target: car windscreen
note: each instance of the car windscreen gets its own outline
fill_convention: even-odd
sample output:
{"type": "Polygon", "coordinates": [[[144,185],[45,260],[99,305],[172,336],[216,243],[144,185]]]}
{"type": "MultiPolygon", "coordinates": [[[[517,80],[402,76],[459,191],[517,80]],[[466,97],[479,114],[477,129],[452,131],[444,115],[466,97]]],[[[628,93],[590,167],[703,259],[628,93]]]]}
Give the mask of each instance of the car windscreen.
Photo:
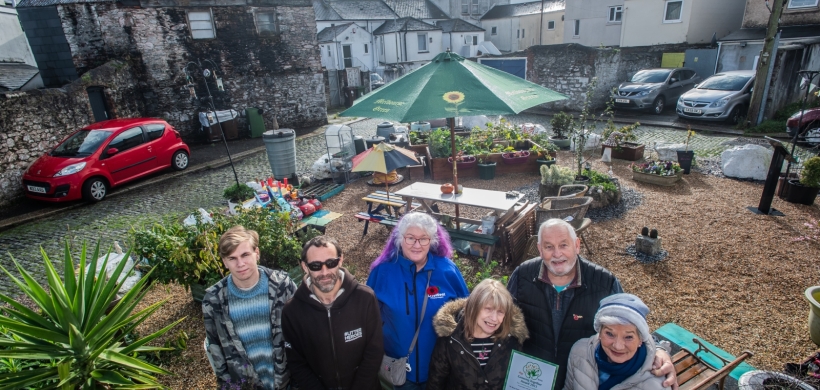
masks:
{"type": "Polygon", "coordinates": [[[70,137],[58,146],[50,153],[52,156],[67,157],[85,157],[90,155],[96,151],[113,132],[105,130],[81,130],[70,137]]]}
{"type": "Polygon", "coordinates": [[[672,70],[667,70],[661,69],[659,70],[642,70],[637,73],[632,77],[631,82],[636,83],[660,83],[664,82],[672,70]]]}
{"type": "Polygon", "coordinates": [[[698,89],[720,90],[725,91],[740,91],[746,84],[752,76],[748,75],[716,75],[707,79],[697,86],[698,89]]]}

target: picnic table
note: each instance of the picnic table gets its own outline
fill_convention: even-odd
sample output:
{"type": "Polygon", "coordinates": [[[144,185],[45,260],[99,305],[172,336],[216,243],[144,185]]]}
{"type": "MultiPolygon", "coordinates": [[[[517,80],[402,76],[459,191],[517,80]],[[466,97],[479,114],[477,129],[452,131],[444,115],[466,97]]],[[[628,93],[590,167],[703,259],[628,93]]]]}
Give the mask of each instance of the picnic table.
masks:
{"type": "Polygon", "coordinates": [[[378,223],[385,226],[391,227],[396,225],[400,212],[403,207],[419,207],[420,203],[413,203],[409,206],[397,193],[388,193],[384,191],[374,191],[361,199],[367,203],[367,211],[355,214],[354,217],[365,222],[363,232],[363,236],[367,234],[368,228],[370,222],[378,223]],[[387,211],[387,214],[382,212],[387,211]]]}
{"type": "MultiPolygon", "coordinates": [[[[501,226],[516,214],[515,209],[524,197],[523,193],[513,197],[508,197],[506,192],[468,188],[463,188],[462,194],[446,194],[442,193],[438,184],[416,182],[396,192],[396,195],[401,196],[405,203],[406,210],[410,211],[408,204],[418,204],[427,212],[441,220],[442,214],[434,211],[427,202],[430,201],[482,208],[491,210],[490,215],[496,216],[496,226],[501,226]],[[412,203],[415,199],[420,203],[412,203]]],[[[496,234],[486,234],[462,230],[458,228],[447,228],[451,238],[464,240],[489,247],[485,255],[487,262],[491,260],[493,249],[499,238],[499,229],[496,229],[496,234]]],[[[459,217],[459,221],[471,223],[480,226],[483,221],[459,217]]]]}

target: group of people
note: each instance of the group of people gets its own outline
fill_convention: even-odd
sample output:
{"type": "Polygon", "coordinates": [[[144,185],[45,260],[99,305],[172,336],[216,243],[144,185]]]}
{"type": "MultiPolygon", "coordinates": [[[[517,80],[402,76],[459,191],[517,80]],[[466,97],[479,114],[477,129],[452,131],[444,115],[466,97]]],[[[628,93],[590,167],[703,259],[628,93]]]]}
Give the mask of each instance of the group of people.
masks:
{"type": "Polygon", "coordinates": [[[233,227],[220,238],[219,253],[231,274],[207,290],[203,302],[207,352],[221,389],[237,383],[251,382],[259,389],[490,389],[503,389],[513,350],[558,365],[554,389],[677,389],[675,371],[669,355],[652,337],[646,319],[649,309],[638,297],[624,293],[619,281],[611,272],[579,255],[581,245],[572,226],[560,219],[547,220],[538,228],[539,257],[523,262],[510,276],[507,286],[491,279],[484,280],[470,292],[458,268],[450,259],[453,250],[447,231],[428,214],[412,212],[405,215],[392,232],[380,256],[372,263],[366,286],[359,284],[343,266],[345,258],[337,241],[328,236],[317,236],[305,244],[299,262],[306,275],[298,289],[286,273],[259,266],[258,233],[240,226],[233,227]],[[404,384],[394,386],[384,372],[396,361],[404,361],[404,384]]]}

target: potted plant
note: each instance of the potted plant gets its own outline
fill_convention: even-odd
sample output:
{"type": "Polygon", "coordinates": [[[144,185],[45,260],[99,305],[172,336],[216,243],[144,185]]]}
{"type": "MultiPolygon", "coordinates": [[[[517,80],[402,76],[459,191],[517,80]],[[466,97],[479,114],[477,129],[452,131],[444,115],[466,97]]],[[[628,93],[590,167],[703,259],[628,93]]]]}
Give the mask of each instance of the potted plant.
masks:
{"type": "Polygon", "coordinates": [[[812,205],[820,190],[820,156],[815,156],[804,161],[799,180],[792,179],[788,180],[789,188],[786,200],[790,202],[808,205],[812,205]]]}
{"type": "Polygon", "coordinates": [[[234,184],[226,188],[223,192],[223,197],[229,200],[234,203],[241,202],[253,198],[256,194],[254,190],[250,187],[243,183],[238,184],[234,184]]]}
{"type": "Polygon", "coordinates": [[[509,150],[513,147],[508,147],[506,153],[502,153],[502,160],[505,164],[512,165],[517,165],[526,163],[529,160],[530,152],[528,151],[509,150]]]}
{"type": "Polygon", "coordinates": [[[571,141],[568,136],[572,131],[573,123],[574,119],[573,116],[562,111],[562,112],[554,115],[550,121],[550,124],[552,128],[553,136],[549,137],[550,141],[560,148],[569,148],[571,141]]]}
{"type": "MultiPolygon", "coordinates": [[[[805,289],[805,299],[809,302],[810,308],[808,318],[808,323],[811,339],[816,345],[820,346],[820,286],[813,286],[805,289]]],[[[816,227],[816,220],[815,225],[816,227]]]]}
{"type": "MultiPolygon", "coordinates": [[[[462,150],[457,153],[455,158],[456,164],[458,169],[467,169],[475,167],[477,164],[477,160],[475,156],[465,154],[465,151],[462,150]]],[[[449,156],[448,161],[452,165],[453,158],[449,156]]]]}
{"type": "Polygon", "coordinates": [[[480,179],[485,180],[490,180],[494,179],[495,175],[496,167],[497,163],[489,160],[489,154],[485,152],[477,155],[478,162],[477,166],[480,179]]]}
{"type": "Polygon", "coordinates": [[[651,161],[641,164],[630,164],[632,171],[634,180],[636,181],[665,186],[671,186],[681,179],[682,175],[682,169],[678,163],[673,161],[651,161]]]}
{"type": "Polygon", "coordinates": [[[677,158],[680,165],[683,170],[683,174],[689,174],[694,156],[694,151],[690,151],[688,148],[690,140],[696,133],[689,126],[687,129],[687,136],[685,142],[685,151],[677,151],[677,158]]]}
{"type": "Polygon", "coordinates": [[[639,122],[617,128],[615,126],[610,118],[602,134],[602,140],[608,141],[610,137],[614,135],[614,140],[615,144],[612,148],[611,157],[624,160],[635,161],[642,159],[645,151],[645,145],[636,142],[638,137],[634,134],[634,130],[640,126],[639,122]]]}
{"type": "Polygon", "coordinates": [[[543,165],[540,169],[542,179],[539,188],[539,199],[549,196],[556,196],[560,187],[568,184],[572,184],[574,180],[574,174],[572,169],[557,165],[550,165],[552,166],[543,165]]]}

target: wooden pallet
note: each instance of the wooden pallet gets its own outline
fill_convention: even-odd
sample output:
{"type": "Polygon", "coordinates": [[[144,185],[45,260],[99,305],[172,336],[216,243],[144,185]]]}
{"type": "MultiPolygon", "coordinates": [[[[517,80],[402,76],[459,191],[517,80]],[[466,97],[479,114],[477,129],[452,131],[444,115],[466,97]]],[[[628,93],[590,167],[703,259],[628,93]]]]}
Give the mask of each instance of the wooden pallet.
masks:
{"type": "Polygon", "coordinates": [[[330,182],[318,182],[300,190],[301,193],[306,196],[314,196],[322,202],[339,193],[345,188],[345,184],[337,184],[330,182]]]}
{"type": "Polygon", "coordinates": [[[535,213],[536,203],[527,204],[519,210],[517,210],[517,215],[507,224],[503,227],[501,232],[502,242],[504,249],[504,258],[503,263],[516,262],[523,256],[527,249],[527,241],[533,234],[535,222],[535,213]]]}

